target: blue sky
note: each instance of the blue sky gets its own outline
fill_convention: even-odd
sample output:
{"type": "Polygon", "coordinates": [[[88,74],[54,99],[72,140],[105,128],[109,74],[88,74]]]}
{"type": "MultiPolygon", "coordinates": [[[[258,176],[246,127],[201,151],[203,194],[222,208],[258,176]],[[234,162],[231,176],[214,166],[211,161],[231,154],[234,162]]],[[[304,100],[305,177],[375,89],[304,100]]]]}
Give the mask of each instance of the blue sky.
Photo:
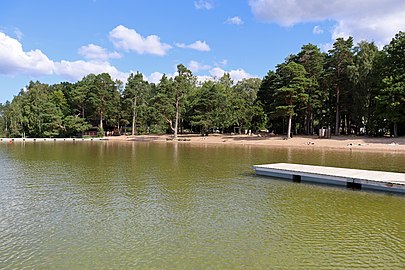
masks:
{"type": "Polygon", "coordinates": [[[76,82],[89,73],[108,72],[115,79],[125,80],[131,72],[141,71],[148,81],[157,82],[163,74],[174,75],[178,63],[186,65],[201,80],[219,77],[225,72],[229,72],[234,81],[251,77],[261,78],[289,55],[298,52],[302,45],[309,43],[317,45],[323,50],[329,49],[337,37],[353,36],[356,42],[365,39],[373,41],[379,46],[387,44],[399,30],[405,31],[405,0],[328,0],[132,0],[37,0],[5,0],[0,2],[0,102],[11,100],[31,79],[51,84],[65,81],[76,82]]]}

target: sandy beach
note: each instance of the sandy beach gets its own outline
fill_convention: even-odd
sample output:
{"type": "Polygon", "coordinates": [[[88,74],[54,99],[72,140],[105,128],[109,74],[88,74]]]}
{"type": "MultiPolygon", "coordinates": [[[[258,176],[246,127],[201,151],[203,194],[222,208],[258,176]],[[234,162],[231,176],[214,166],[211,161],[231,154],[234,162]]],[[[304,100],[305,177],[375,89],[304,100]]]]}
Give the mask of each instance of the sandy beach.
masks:
{"type": "Polygon", "coordinates": [[[310,148],[317,149],[324,148],[354,151],[377,151],[398,152],[405,153],[405,137],[394,138],[384,137],[379,137],[341,136],[328,139],[315,136],[296,136],[288,140],[283,136],[234,135],[226,134],[211,134],[207,136],[194,135],[179,135],[178,140],[174,141],[172,135],[147,135],[125,136],[112,136],[107,138],[112,141],[128,141],[151,142],[171,143],[194,144],[210,144],[233,145],[253,145],[267,147],[279,147],[310,148]]]}

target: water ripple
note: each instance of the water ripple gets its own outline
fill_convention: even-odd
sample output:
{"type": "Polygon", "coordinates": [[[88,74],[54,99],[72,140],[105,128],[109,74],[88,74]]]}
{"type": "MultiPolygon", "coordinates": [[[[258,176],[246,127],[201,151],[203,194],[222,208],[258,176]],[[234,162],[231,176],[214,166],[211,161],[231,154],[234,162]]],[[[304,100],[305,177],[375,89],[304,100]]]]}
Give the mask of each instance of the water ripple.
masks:
{"type": "Polygon", "coordinates": [[[385,194],[358,192],[337,188],[299,184],[251,175],[249,169],[251,164],[273,155],[278,159],[287,153],[237,148],[193,149],[181,146],[176,150],[167,145],[132,145],[84,144],[80,146],[62,144],[58,145],[26,146],[26,149],[9,147],[8,152],[0,151],[0,160],[7,169],[0,174],[0,269],[60,268],[65,269],[103,269],[107,268],[130,269],[368,269],[403,269],[405,262],[405,199],[399,196],[389,196],[385,194]]]}

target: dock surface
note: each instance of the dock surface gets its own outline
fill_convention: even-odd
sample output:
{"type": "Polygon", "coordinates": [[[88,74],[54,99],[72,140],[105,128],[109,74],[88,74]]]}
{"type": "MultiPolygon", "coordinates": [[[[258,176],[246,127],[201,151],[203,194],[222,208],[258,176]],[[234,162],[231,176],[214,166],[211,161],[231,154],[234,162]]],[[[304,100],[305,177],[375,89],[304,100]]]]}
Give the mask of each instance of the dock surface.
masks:
{"type": "Polygon", "coordinates": [[[279,163],[272,164],[258,165],[252,166],[258,175],[270,176],[279,178],[290,179],[296,182],[315,182],[327,184],[339,185],[354,188],[363,189],[361,188],[405,193],[405,174],[392,172],[365,170],[344,168],[306,165],[301,164],[279,163]]]}

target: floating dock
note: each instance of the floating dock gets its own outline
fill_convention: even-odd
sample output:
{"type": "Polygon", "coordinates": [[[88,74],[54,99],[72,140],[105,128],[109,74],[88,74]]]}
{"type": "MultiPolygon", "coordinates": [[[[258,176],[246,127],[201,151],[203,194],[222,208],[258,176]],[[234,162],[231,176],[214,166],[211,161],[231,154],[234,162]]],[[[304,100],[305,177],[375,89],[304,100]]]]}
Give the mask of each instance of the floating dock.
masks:
{"type": "Polygon", "coordinates": [[[295,182],[314,182],[318,183],[345,186],[349,188],[360,189],[368,189],[404,193],[405,195],[405,173],[400,173],[354,169],[331,167],[317,166],[297,164],[281,163],[273,163],[275,164],[257,165],[253,166],[253,168],[256,172],[257,175],[267,176],[292,180],[295,182]]]}

